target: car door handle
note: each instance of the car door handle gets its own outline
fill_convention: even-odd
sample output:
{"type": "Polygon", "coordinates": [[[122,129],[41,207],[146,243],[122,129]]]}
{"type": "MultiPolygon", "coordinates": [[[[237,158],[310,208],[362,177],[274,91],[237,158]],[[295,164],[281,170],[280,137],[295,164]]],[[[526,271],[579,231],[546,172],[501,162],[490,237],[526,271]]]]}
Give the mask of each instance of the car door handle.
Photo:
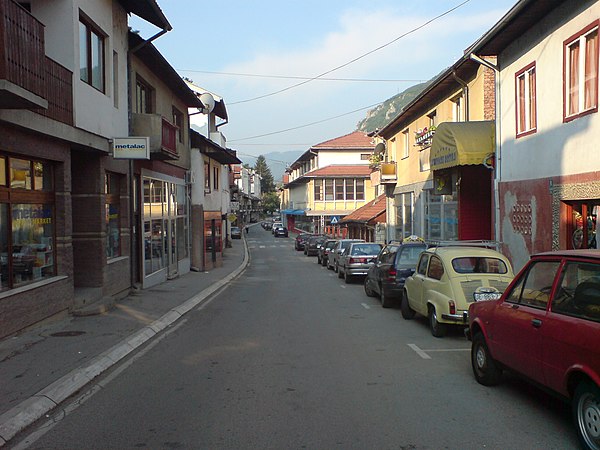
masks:
{"type": "Polygon", "coordinates": [[[533,319],[532,322],[533,327],[538,328],[540,328],[542,325],[542,320],[538,319],[533,319]]]}

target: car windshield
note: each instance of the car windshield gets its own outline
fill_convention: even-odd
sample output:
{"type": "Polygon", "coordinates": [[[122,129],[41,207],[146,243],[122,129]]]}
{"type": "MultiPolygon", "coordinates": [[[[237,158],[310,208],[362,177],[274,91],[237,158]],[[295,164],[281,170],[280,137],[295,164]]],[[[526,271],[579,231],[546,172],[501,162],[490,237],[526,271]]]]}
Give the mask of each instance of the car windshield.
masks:
{"type": "Polygon", "coordinates": [[[461,274],[472,273],[506,274],[508,271],[506,264],[500,259],[488,257],[460,257],[452,260],[452,266],[455,271],[461,274]]]}
{"type": "Polygon", "coordinates": [[[352,246],[350,254],[354,256],[369,255],[377,255],[381,249],[380,244],[356,244],[352,246]]]}
{"type": "Polygon", "coordinates": [[[426,246],[414,245],[410,245],[402,247],[398,250],[398,254],[397,265],[400,267],[407,267],[411,268],[416,266],[418,260],[420,255],[426,248],[426,246]]]}

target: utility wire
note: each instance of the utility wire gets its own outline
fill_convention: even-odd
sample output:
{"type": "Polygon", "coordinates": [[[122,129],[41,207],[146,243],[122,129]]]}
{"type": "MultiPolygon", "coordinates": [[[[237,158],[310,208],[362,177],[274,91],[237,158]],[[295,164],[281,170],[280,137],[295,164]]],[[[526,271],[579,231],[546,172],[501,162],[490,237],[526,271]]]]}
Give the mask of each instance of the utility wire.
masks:
{"type": "Polygon", "coordinates": [[[431,19],[419,26],[397,37],[391,41],[376,48],[341,65],[320,74],[312,78],[276,91],[271,93],[266,94],[252,98],[235,102],[228,103],[229,106],[248,102],[272,96],[292,89],[308,83],[349,65],[361,59],[394,43],[402,38],[415,32],[423,28],[436,20],[449,14],[469,2],[471,0],[466,0],[458,5],[431,19]]]}
{"type": "Polygon", "coordinates": [[[318,124],[358,112],[363,110],[372,108],[381,104],[380,102],[364,107],[348,112],[335,116],[324,119],[306,124],[277,131],[272,132],[259,135],[252,136],[236,139],[228,140],[228,142],[235,142],[269,136],[302,128],[318,124]]]}
{"type": "Polygon", "coordinates": [[[333,78],[323,77],[315,78],[299,76],[272,75],[262,74],[241,73],[231,72],[205,71],[199,70],[178,69],[178,72],[195,73],[222,75],[246,77],[266,78],[277,79],[290,79],[311,80],[334,81],[361,82],[415,82],[422,82],[426,80],[396,79],[369,79],[347,78],[333,78]]]}

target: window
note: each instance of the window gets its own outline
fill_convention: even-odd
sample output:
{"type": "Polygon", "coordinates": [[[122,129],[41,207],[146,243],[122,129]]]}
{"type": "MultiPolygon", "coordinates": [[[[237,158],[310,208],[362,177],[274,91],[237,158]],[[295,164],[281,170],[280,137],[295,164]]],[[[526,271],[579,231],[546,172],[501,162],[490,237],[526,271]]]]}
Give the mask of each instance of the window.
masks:
{"type": "Polygon", "coordinates": [[[118,60],[118,53],[115,51],[113,51],[113,106],[118,109],[119,105],[119,80],[118,71],[119,67],[118,60]]]}
{"type": "Polygon", "coordinates": [[[407,129],[402,132],[403,138],[403,147],[402,158],[408,158],[409,156],[409,145],[410,147],[409,140],[409,130],[407,129]]]}
{"type": "Polygon", "coordinates": [[[428,128],[432,127],[433,126],[437,126],[437,114],[436,110],[434,110],[427,115],[427,116],[429,119],[429,123],[428,128]]]}
{"type": "Polygon", "coordinates": [[[323,199],[323,185],[322,187],[323,181],[321,180],[315,180],[314,185],[314,197],[315,201],[322,201],[323,199]]]}
{"type": "Polygon", "coordinates": [[[214,190],[218,190],[219,188],[219,167],[215,167],[217,166],[213,167],[213,186],[214,190]]]}
{"type": "Polygon", "coordinates": [[[361,154],[360,157],[361,160],[364,161],[369,161],[372,154],[361,154]]]}
{"type": "Polygon", "coordinates": [[[453,104],[452,106],[452,110],[453,116],[452,118],[454,122],[459,122],[463,120],[463,112],[462,114],[463,106],[462,108],[463,103],[463,99],[462,95],[458,95],[458,96],[451,100],[453,104]]]}
{"type": "Polygon", "coordinates": [[[342,179],[338,179],[336,180],[335,181],[335,199],[338,200],[344,200],[344,180],[342,179]]]}
{"type": "Polygon", "coordinates": [[[413,193],[411,192],[400,194],[395,196],[396,215],[396,222],[397,226],[396,231],[396,238],[400,240],[406,237],[413,235],[413,213],[412,215],[413,207],[413,193]]]}
{"type": "Polygon", "coordinates": [[[210,173],[210,166],[209,162],[205,161],[204,164],[204,190],[205,194],[211,192],[210,173]]]}
{"type": "Polygon", "coordinates": [[[535,63],[516,73],[516,93],[517,135],[528,134],[535,131],[537,119],[536,114],[536,72],[535,63]]]}
{"type": "Polygon", "coordinates": [[[178,108],[173,107],[172,109],[173,121],[177,128],[177,138],[180,143],[183,143],[184,135],[184,116],[182,112],[177,109],[178,108]]]}
{"type": "Polygon", "coordinates": [[[439,257],[435,256],[430,257],[430,262],[427,276],[432,279],[441,280],[444,274],[444,270],[443,265],[439,257]]]}
{"type": "Polygon", "coordinates": [[[345,182],[346,201],[347,200],[354,200],[355,195],[354,184],[354,180],[352,179],[347,179],[343,181],[345,182]]]}
{"type": "Polygon", "coordinates": [[[421,256],[417,269],[417,273],[421,275],[425,275],[427,270],[427,267],[429,259],[429,255],[425,253],[424,252],[421,256]]]}
{"type": "Polygon", "coordinates": [[[561,281],[557,292],[552,301],[552,311],[558,313],[595,321],[600,322],[600,265],[596,264],[580,263],[571,262],[566,264],[561,277],[561,281]]]}
{"type": "Polygon", "coordinates": [[[555,275],[560,264],[559,261],[542,261],[531,264],[527,272],[513,288],[505,300],[508,302],[517,303],[541,309],[545,309],[548,302],[555,275]]]}
{"type": "Polygon", "coordinates": [[[147,114],[152,113],[153,108],[152,105],[152,95],[153,89],[142,79],[136,76],[136,94],[134,112],[141,114],[147,114]]]}
{"type": "Polygon", "coordinates": [[[356,182],[355,193],[356,193],[355,198],[357,200],[363,200],[365,199],[364,186],[364,180],[359,178],[356,182]]]}
{"type": "Polygon", "coordinates": [[[80,79],[103,93],[105,84],[104,79],[104,35],[86,19],[80,18],[79,28],[80,62],[80,79]]]}
{"type": "Polygon", "coordinates": [[[564,111],[565,121],[571,120],[580,115],[597,111],[598,107],[598,22],[595,22],[581,32],[564,42],[564,63],[565,67],[564,74],[566,91],[564,95],[565,100],[564,111]]]}
{"type": "Polygon", "coordinates": [[[112,173],[106,173],[105,178],[105,222],[107,239],[106,246],[106,255],[108,259],[117,257],[121,255],[120,224],[120,175],[112,173]]]}
{"type": "Polygon", "coordinates": [[[53,179],[53,168],[50,163],[39,161],[13,158],[6,156],[0,156],[0,196],[2,200],[0,204],[0,291],[17,287],[55,275],[54,252],[54,225],[55,221],[53,179]]]}
{"type": "Polygon", "coordinates": [[[333,184],[334,180],[332,179],[326,179],[325,182],[325,201],[333,201],[334,199],[333,188],[333,184]]]}

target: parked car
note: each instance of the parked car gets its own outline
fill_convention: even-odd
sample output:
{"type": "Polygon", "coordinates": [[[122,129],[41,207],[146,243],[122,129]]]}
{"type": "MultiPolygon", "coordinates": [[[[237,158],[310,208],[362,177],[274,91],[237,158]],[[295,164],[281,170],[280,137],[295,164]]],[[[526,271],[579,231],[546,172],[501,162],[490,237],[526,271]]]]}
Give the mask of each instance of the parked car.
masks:
{"type": "Polygon", "coordinates": [[[344,278],[346,283],[350,283],[353,277],[360,276],[365,276],[370,268],[374,263],[382,247],[379,243],[354,242],[349,245],[348,249],[340,254],[338,262],[338,278],[344,278]]]}
{"type": "Polygon", "coordinates": [[[236,226],[232,226],[230,232],[232,240],[233,239],[241,239],[242,235],[241,229],[240,228],[236,226]]]}
{"type": "Polygon", "coordinates": [[[469,336],[472,341],[471,359],[473,372],[477,381],[484,385],[493,385],[500,382],[503,369],[509,369],[522,375],[537,384],[556,392],[571,403],[573,417],[583,448],[596,449],[600,447],[600,250],[572,250],[535,254],[516,277],[510,286],[498,300],[477,302],[469,306],[469,336]]]}
{"type": "Polygon", "coordinates": [[[288,237],[288,229],[285,227],[276,227],[273,229],[273,233],[275,237],[288,237]]]}
{"type": "Polygon", "coordinates": [[[272,230],[273,224],[274,223],[267,221],[263,221],[262,224],[263,229],[270,231],[272,230]]]}
{"type": "Polygon", "coordinates": [[[295,250],[300,251],[300,250],[304,250],[304,247],[305,243],[312,234],[310,233],[301,233],[296,236],[295,243],[295,250]]]}
{"type": "Polygon", "coordinates": [[[338,241],[334,239],[327,239],[320,247],[318,251],[317,258],[317,262],[323,266],[327,266],[327,260],[330,252],[338,241]]]}
{"type": "Polygon", "coordinates": [[[319,247],[326,239],[326,237],[321,235],[312,235],[306,242],[304,246],[304,254],[307,256],[316,256],[318,252],[319,247]]]}
{"type": "Polygon", "coordinates": [[[364,281],[364,288],[366,295],[372,297],[379,295],[382,307],[388,308],[399,304],[403,293],[406,278],[414,273],[420,255],[427,247],[424,241],[417,239],[409,239],[401,242],[393,242],[386,245],[379,254],[373,266],[370,268],[364,281]]]}
{"type": "Polygon", "coordinates": [[[347,250],[351,243],[356,242],[366,242],[361,239],[341,239],[337,241],[336,245],[333,249],[329,254],[327,264],[327,268],[333,270],[337,273],[339,268],[339,257],[343,252],[347,250]]]}
{"type": "Polygon", "coordinates": [[[280,227],[283,228],[284,226],[282,222],[273,222],[272,227],[272,234],[275,234],[275,229],[280,227]]]}
{"type": "Polygon", "coordinates": [[[402,317],[410,320],[416,312],[428,318],[432,335],[436,337],[444,337],[448,325],[466,325],[469,305],[475,301],[475,295],[499,296],[503,292],[514,277],[510,262],[503,254],[489,248],[462,246],[457,242],[456,246],[432,247],[421,253],[415,273],[407,278],[401,304],[402,317]]]}

